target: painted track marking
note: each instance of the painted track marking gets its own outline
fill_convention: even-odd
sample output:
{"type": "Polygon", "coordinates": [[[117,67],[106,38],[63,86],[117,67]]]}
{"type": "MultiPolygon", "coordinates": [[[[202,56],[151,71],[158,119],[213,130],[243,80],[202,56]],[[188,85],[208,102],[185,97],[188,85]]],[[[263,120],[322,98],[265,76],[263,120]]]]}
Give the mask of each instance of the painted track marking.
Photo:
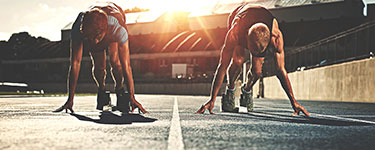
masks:
{"type": "Polygon", "coordinates": [[[168,150],[183,150],[184,148],[184,146],[182,136],[182,132],[180,122],[179,114],[177,97],[174,97],[173,115],[172,117],[170,129],[168,140],[168,150]]]}
{"type": "MultiPolygon", "coordinates": [[[[321,117],[332,118],[342,120],[350,121],[354,122],[358,122],[370,124],[375,125],[375,122],[374,121],[370,121],[358,119],[350,118],[342,117],[331,115],[327,115],[315,113],[311,113],[312,118],[314,116],[321,117]]],[[[289,109],[285,109],[275,108],[264,106],[259,106],[262,108],[270,109],[274,110],[287,111],[294,113],[292,112],[295,112],[289,109]]]]}

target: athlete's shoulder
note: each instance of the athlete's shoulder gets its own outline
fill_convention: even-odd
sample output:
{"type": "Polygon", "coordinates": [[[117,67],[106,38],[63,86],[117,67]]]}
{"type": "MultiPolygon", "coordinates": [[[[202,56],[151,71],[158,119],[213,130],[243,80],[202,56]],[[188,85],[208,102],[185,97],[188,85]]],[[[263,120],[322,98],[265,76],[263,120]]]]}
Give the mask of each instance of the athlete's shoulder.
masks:
{"type": "Polygon", "coordinates": [[[235,23],[235,25],[234,23],[228,31],[226,35],[226,44],[233,44],[237,45],[239,42],[239,37],[240,33],[239,29],[238,24],[235,23]]]}
{"type": "Polygon", "coordinates": [[[72,40],[76,41],[80,41],[81,39],[81,34],[80,30],[82,22],[83,12],[80,12],[76,19],[72,25],[71,32],[70,30],[71,38],[72,40]]]}

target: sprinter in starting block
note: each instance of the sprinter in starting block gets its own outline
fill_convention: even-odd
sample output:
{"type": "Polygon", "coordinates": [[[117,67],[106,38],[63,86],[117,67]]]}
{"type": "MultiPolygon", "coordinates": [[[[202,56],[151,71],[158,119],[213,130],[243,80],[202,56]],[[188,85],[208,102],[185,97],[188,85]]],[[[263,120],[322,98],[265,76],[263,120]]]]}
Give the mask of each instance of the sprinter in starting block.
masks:
{"type": "Polygon", "coordinates": [[[93,6],[87,11],[81,12],[78,16],[72,27],[71,34],[71,57],[68,80],[68,99],[64,105],[54,111],[55,112],[59,112],[64,110],[73,112],[73,100],[81,63],[83,51],[89,51],[93,65],[93,76],[98,86],[97,103],[96,109],[103,110],[103,107],[110,104],[110,98],[109,93],[105,91],[106,65],[106,54],[109,55],[109,61],[111,65],[111,74],[115,82],[115,88],[117,99],[117,105],[116,109],[121,111],[124,113],[128,113],[131,105],[131,112],[133,112],[135,108],[139,108],[140,112],[144,113],[148,113],[135,98],[134,93],[134,85],[130,62],[128,35],[127,29],[125,24],[126,20],[123,10],[118,6],[110,1],[99,6],[93,6]],[[124,91],[123,83],[125,78],[125,80],[128,93],[124,91]]]}
{"type": "Polygon", "coordinates": [[[246,106],[249,112],[253,110],[253,104],[251,90],[256,81],[260,78],[265,55],[267,53],[272,53],[272,55],[275,60],[277,68],[277,76],[280,81],[282,86],[288,97],[294,110],[293,116],[302,112],[307,116],[311,115],[295,100],[292,89],[284,64],[284,45],[283,36],[276,19],[267,9],[257,6],[243,5],[236,8],[230,15],[228,20],[229,28],[221,52],[220,59],[211,88],[210,100],[205,103],[196,113],[202,114],[207,108],[210,114],[213,114],[213,109],[216,97],[223,81],[225,74],[227,74],[228,80],[227,90],[222,100],[222,110],[225,112],[235,112],[236,110],[234,102],[235,80],[236,81],[241,71],[241,67],[248,57],[251,57],[252,66],[248,73],[248,82],[241,87],[242,94],[240,101],[240,106],[246,106]]]}

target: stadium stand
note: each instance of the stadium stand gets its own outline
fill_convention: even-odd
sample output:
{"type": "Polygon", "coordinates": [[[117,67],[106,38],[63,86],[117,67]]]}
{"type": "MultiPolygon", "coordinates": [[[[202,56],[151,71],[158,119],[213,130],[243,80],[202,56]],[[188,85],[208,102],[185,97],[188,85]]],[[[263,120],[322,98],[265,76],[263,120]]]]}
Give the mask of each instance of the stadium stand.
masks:
{"type": "MultiPolygon", "coordinates": [[[[361,0],[247,0],[234,3],[219,3],[202,12],[181,13],[186,19],[181,23],[162,18],[171,16],[167,13],[147,16],[147,12],[135,13],[127,15],[131,55],[134,75],[136,82],[141,82],[149,79],[165,81],[165,77],[170,80],[172,64],[179,63],[188,64],[192,71],[191,76],[199,77],[210,76],[203,82],[209,82],[216,67],[220,48],[223,44],[227,28],[227,15],[237,6],[244,3],[253,3],[262,5],[270,9],[273,14],[279,19],[280,27],[284,34],[287,59],[286,65],[289,72],[295,71],[302,67],[315,66],[319,64],[327,64],[336,63],[346,59],[369,53],[365,50],[357,52],[357,49],[368,49],[372,46],[363,47],[359,46],[362,41],[355,40],[356,38],[367,39],[368,44],[373,38],[373,28],[367,27],[370,21],[362,15],[363,5],[361,0]],[[358,43],[356,47],[349,43],[354,40],[358,43]],[[314,43],[322,43],[322,38],[325,43],[316,47],[314,43]],[[333,41],[329,39],[339,38],[333,41]],[[199,19],[202,24],[197,23],[199,19]],[[190,57],[193,53],[195,57],[190,57]]],[[[2,68],[8,69],[1,72],[2,78],[10,81],[39,82],[65,82],[66,74],[69,64],[69,35],[71,23],[68,23],[61,31],[62,41],[50,41],[41,37],[35,38],[25,32],[13,34],[11,38],[7,41],[0,42],[1,56],[0,54],[2,68]]],[[[91,82],[91,63],[86,52],[84,52],[84,59],[81,73],[79,82],[91,82]]],[[[271,67],[266,64],[272,64],[272,60],[266,60],[265,65],[265,75],[271,75],[271,67]]]]}

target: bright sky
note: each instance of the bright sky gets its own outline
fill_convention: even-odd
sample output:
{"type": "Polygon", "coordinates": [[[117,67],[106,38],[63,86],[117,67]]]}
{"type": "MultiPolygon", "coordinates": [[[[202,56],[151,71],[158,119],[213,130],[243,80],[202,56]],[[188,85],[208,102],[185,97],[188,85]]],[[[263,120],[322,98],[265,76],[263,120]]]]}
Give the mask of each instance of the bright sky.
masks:
{"type": "MultiPolygon", "coordinates": [[[[28,32],[33,36],[41,36],[49,39],[53,41],[57,41],[60,40],[61,36],[60,30],[67,24],[75,19],[79,12],[86,9],[97,1],[109,1],[107,0],[0,0],[0,20],[2,21],[0,31],[0,40],[8,40],[12,33],[16,33],[24,31],[28,32]]],[[[214,5],[217,0],[111,0],[122,7],[123,9],[132,8],[136,6],[143,8],[149,8],[152,10],[161,11],[175,9],[173,10],[179,9],[190,10],[198,5],[214,5]]],[[[375,0],[362,0],[368,3],[375,3],[375,0]]]]}

